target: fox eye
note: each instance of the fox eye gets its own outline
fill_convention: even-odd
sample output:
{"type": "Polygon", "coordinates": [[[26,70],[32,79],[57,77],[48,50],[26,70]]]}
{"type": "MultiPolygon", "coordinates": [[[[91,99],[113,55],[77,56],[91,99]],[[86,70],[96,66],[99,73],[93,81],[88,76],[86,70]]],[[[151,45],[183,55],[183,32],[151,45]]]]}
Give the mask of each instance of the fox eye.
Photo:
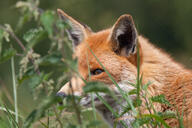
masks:
{"type": "Polygon", "coordinates": [[[105,71],[102,69],[96,69],[91,71],[91,75],[98,75],[102,73],[103,72],[105,71]]]}

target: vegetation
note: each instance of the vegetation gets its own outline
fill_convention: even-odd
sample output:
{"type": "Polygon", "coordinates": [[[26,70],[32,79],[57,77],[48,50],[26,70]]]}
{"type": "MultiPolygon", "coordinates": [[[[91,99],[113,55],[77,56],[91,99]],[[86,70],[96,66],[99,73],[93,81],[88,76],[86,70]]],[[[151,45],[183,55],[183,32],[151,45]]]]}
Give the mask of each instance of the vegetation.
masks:
{"type": "MultiPolygon", "coordinates": [[[[39,0],[28,0],[26,1],[20,1],[16,3],[16,8],[20,10],[21,16],[15,28],[13,28],[8,24],[0,24],[0,63],[4,63],[11,60],[9,67],[11,71],[14,101],[10,100],[8,92],[0,93],[0,128],[5,128],[9,127],[18,128],[22,127],[26,128],[31,127],[42,127],[49,128],[54,127],[78,128],[107,127],[107,125],[97,113],[94,105],[94,101],[92,101],[92,107],[88,108],[78,105],[82,97],[73,96],[67,96],[64,100],[55,96],[56,92],[70,79],[73,74],[78,74],[77,67],[77,60],[72,60],[72,52],[71,43],[67,38],[65,29],[69,27],[68,24],[59,19],[55,11],[51,10],[44,10],[39,7],[39,0]],[[28,86],[33,96],[33,100],[38,101],[38,104],[32,107],[33,109],[31,113],[25,114],[18,104],[17,97],[17,91],[19,86],[28,86]],[[29,27],[25,32],[23,29],[25,25],[32,22],[33,22],[33,27],[29,27]],[[40,42],[43,46],[43,52],[39,51],[40,42]],[[10,102],[5,102],[6,98],[10,102]],[[62,105],[58,104],[63,101],[62,105]],[[15,68],[16,65],[18,69],[15,68]]],[[[90,49],[90,50],[97,60],[107,73],[113,82],[118,88],[121,93],[122,99],[127,101],[127,105],[122,113],[117,113],[99,94],[99,92],[106,93],[117,99],[109,89],[101,83],[93,82],[85,82],[84,92],[92,94],[95,93],[98,97],[115,116],[116,118],[120,118],[124,114],[132,110],[134,118],[133,127],[162,127],[170,128],[163,119],[174,118],[180,120],[180,127],[182,127],[182,116],[181,116],[175,112],[171,111],[160,112],[154,109],[153,103],[158,103],[167,105],[171,105],[164,97],[162,94],[154,97],[149,97],[147,90],[151,83],[144,85],[142,85],[142,74],[139,74],[139,65],[137,68],[137,79],[136,84],[129,83],[136,88],[128,94],[122,90],[98,59],[90,49]],[[140,111],[141,104],[145,106],[149,112],[149,114],[142,114],[140,111]],[[130,100],[130,95],[136,95],[137,97],[135,101],[130,100]],[[141,99],[145,99],[143,104],[141,99]]],[[[127,127],[123,121],[119,121],[124,125],[125,128],[127,127]]],[[[27,105],[26,106],[31,107],[30,101],[27,105]]],[[[139,62],[139,55],[138,57],[138,64],[139,62]]]]}

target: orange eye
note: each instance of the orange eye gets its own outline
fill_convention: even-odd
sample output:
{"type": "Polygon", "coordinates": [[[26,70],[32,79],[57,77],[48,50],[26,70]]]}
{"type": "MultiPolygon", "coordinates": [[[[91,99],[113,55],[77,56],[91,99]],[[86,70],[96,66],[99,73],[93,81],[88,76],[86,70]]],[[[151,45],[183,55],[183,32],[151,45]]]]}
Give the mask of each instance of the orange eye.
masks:
{"type": "Polygon", "coordinates": [[[92,71],[91,70],[91,75],[98,75],[102,73],[103,72],[105,71],[102,69],[96,69],[92,71]]]}

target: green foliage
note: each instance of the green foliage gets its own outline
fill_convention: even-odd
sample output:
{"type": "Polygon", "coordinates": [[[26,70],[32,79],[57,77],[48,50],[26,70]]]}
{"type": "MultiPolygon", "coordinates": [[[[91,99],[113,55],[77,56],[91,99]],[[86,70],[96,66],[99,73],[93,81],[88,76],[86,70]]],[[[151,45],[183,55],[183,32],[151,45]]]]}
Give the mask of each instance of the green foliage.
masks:
{"type": "Polygon", "coordinates": [[[10,59],[12,59],[10,58],[16,54],[16,50],[12,48],[7,49],[6,51],[4,51],[0,57],[0,63],[2,63],[10,59]]]}
{"type": "Polygon", "coordinates": [[[161,118],[165,119],[172,118],[176,118],[176,112],[172,111],[166,111],[164,112],[158,112],[158,114],[161,118]]]}
{"type": "Polygon", "coordinates": [[[40,28],[34,29],[29,30],[29,31],[24,34],[23,39],[28,43],[27,46],[29,48],[33,48],[33,46],[35,46],[41,39],[45,34],[45,32],[41,26],[40,28]]]}
{"type": "Polygon", "coordinates": [[[158,96],[151,97],[152,102],[157,102],[163,104],[170,105],[168,106],[172,105],[166,100],[164,95],[160,94],[162,95],[156,95],[158,96]]]}
{"type": "Polygon", "coordinates": [[[55,15],[53,14],[56,14],[52,11],[47,11],[43,12],[43,13],[40,18],[40,20],[45,29],[51,37],[53,35],[53,31],[52,27],[53,29],[53,24],[55,20],[55,15]]]}
{"type": "Polygon", "coordinates": [[[45,65],[43,66],[48,65],[63,65],[63,63],[61,59],[62,59],[62,57],[61,53],[57,52],[53,52],[53,53],[46,55],[39,60],[39,64],[41,65],[45,65]]]}

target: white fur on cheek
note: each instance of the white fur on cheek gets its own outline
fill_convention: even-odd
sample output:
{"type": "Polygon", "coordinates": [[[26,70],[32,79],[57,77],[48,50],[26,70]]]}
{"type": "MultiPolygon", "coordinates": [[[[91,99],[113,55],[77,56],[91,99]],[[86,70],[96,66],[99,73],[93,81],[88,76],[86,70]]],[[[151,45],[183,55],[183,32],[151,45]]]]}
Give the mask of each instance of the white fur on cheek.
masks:
{"type": "MultiPolygon", "coordinates": [[[[131,85],[127,83],[129,82],[123,81],[125,82],[119,82],[118,84],[121,89],[126,92],[130,92],[132,90],[136,88],[131,85]]],[[[115,88],[117,89],[119,88],[115,88]]],[[[116,90],[116,91],[117,91],[118,90],[116,90]]]]}
{"type": "MultiPolygon", "coordinates": [[[[124,91],[126,92],[130,92],[132,90],[136,88],[131,85],[129,84],[131,83],[135,84],[136,80],[136,75],[132,74],[134,73],[128,70],[129,69],[124,69],[122,72],[121,76],[121,80],[122,81],[118,82],[119,87],[124,91]]],[[[118,92],[119,92],[119,90],[116,86],[115,88],[115,91],[118,92]]]]}

